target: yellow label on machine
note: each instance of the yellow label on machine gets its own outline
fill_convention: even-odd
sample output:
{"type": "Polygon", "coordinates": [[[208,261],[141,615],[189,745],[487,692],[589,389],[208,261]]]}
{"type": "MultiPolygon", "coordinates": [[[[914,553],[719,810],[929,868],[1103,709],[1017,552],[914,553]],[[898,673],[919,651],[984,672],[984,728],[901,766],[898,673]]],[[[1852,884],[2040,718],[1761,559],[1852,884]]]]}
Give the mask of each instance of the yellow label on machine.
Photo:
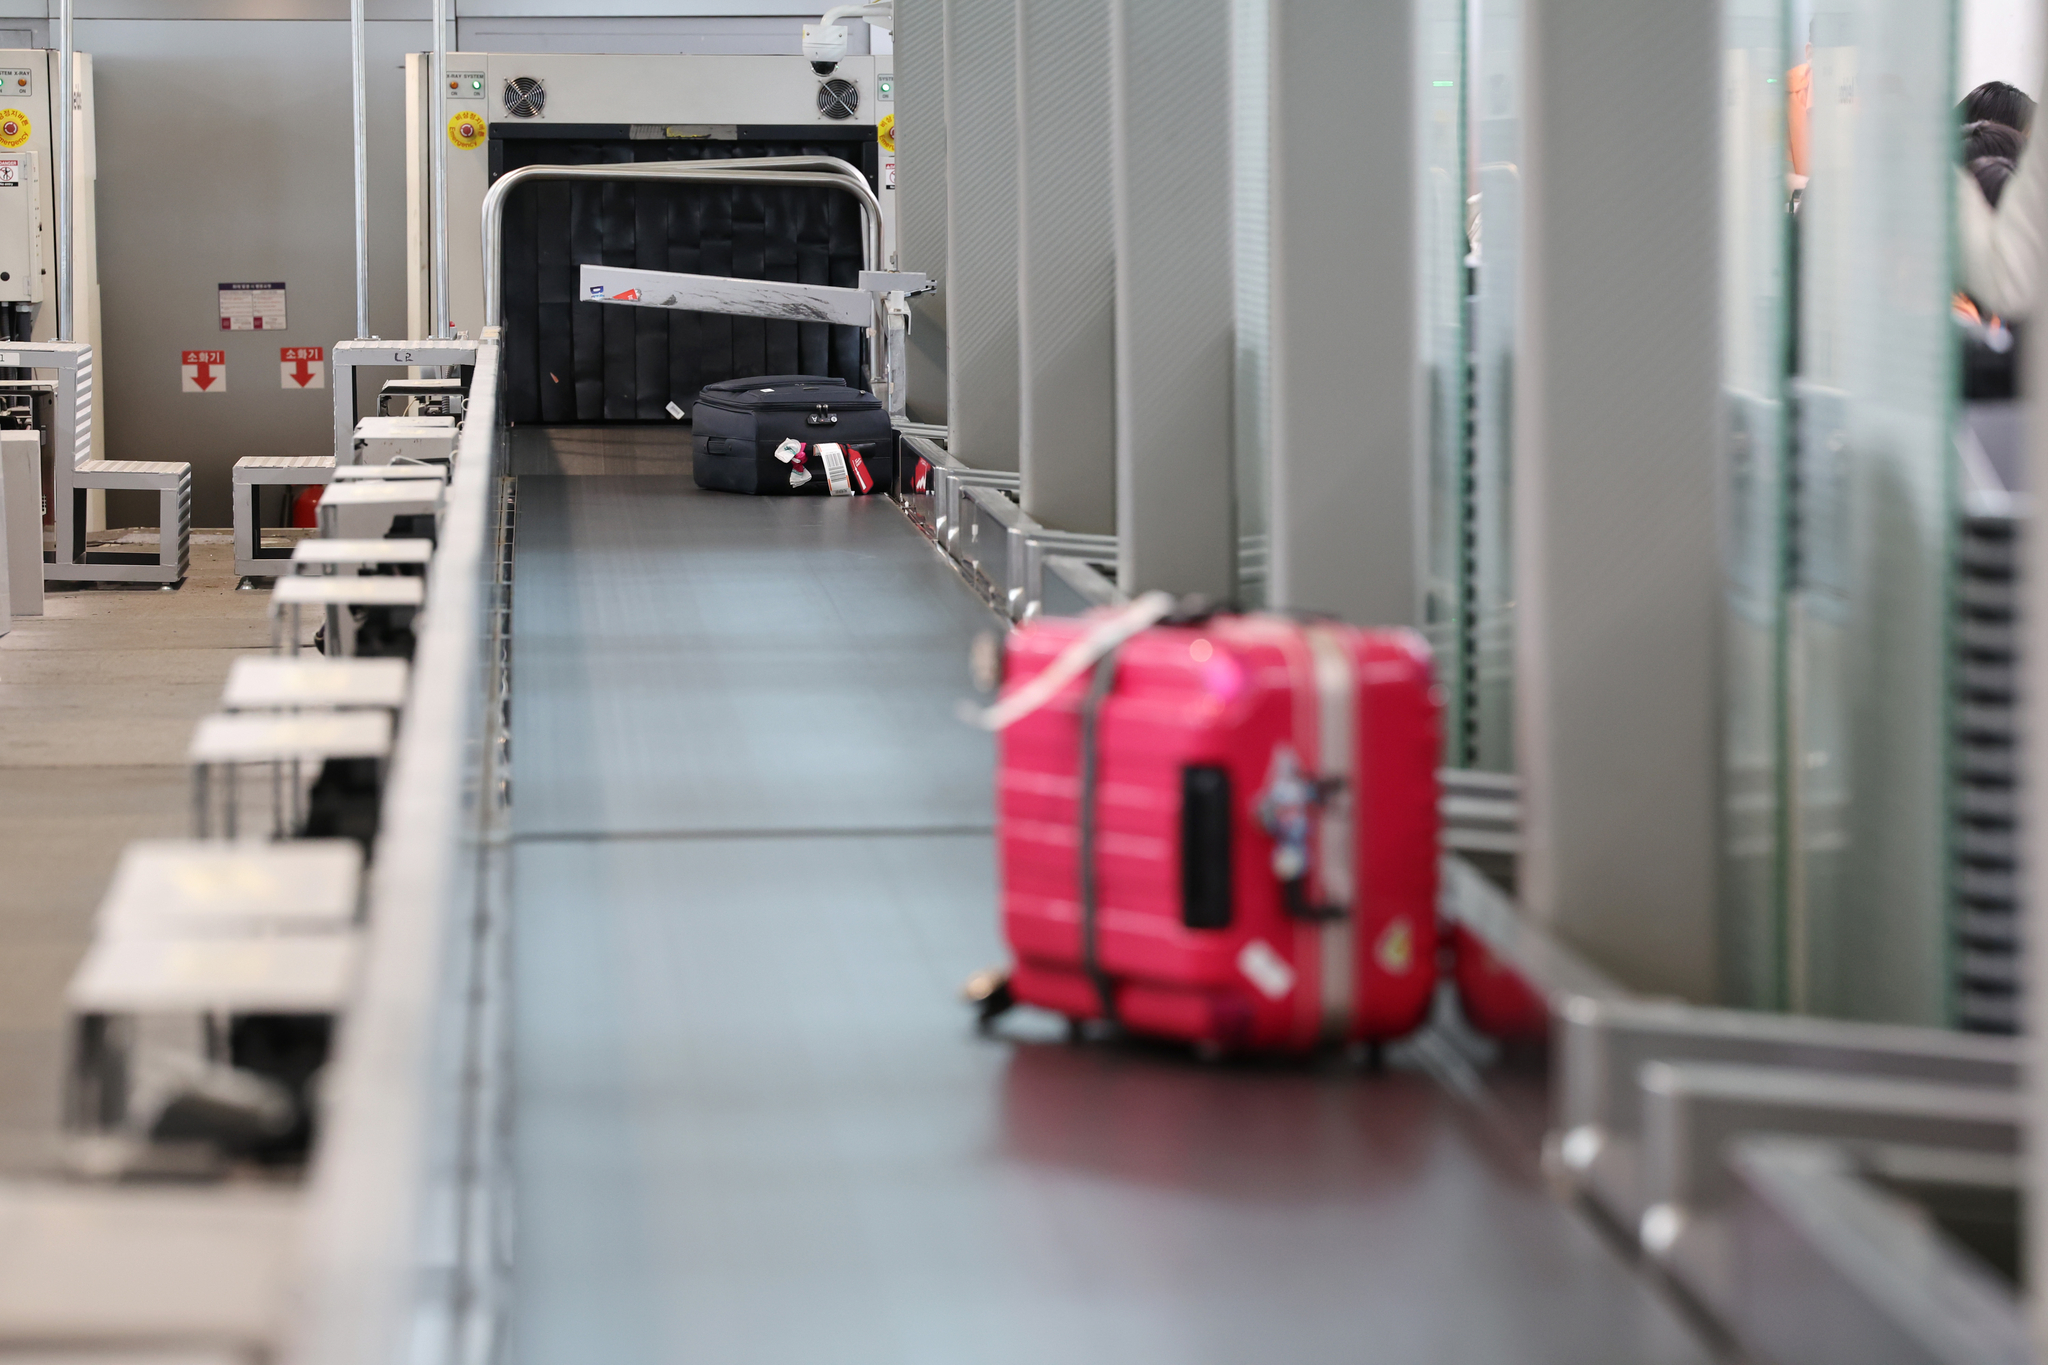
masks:
{"type": "Polygon", "coordinates": [[[877,127],[878,142],[882,150],[893,153],[896,149],[894,136],[896,120],[892,113],[883,116],[879,121],[877,127]]]}
{"type": "Polygon", "coordinates": [[[483,144],[488,133],[483,114],[477,111],[465,110],[456,113],[450,117],[447,127],[450,142],[459,149],[471,150],[483,144]]]}
{"type": "Polygon", "coordinates": [[[29,140],[32,132],[32,124],[28,115],[19,109],[0,109],[0,145],[10,149],[20,147],[29,140]]]}

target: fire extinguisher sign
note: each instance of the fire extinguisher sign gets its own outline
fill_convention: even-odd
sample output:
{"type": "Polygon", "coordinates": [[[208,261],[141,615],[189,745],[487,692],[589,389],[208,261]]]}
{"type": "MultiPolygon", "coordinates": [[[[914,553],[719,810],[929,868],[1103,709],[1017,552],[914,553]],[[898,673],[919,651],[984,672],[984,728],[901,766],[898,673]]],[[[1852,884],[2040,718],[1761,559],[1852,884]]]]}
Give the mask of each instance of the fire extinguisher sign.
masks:
{"type": "Polygon", "coordinates": [[[224,393],[227,378],[225,352],[220,350],[185,350],[181,352],[182,391],[188,393],[224,393]]]}
{"type": "Polygon", "coordinates": [[[324,347],[280,347],[281,371],[281,385],[286,390],[326,388],[326,364],[324,358],[324,347]]]}

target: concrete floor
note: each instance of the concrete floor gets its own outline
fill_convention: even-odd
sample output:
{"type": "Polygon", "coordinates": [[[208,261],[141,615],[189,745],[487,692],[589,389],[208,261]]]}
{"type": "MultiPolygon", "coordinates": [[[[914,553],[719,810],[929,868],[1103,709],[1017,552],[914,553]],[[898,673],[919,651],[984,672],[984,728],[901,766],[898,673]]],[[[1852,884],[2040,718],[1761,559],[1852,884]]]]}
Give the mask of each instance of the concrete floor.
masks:
{"type": "Polygon", "coordinates": [[[214,709],[234,657],[268,650],[267,592],[237,592],[228,532],[194,531],[190,575],[178,591],[110,586],[76,588],[47,595],[45,616],[19,619],[0,641],[0,1175],[42,1174],[55,1169],[63,1024],[62,991],[90,937],[91,919],[122,847],[132,839],[189,833],[189,780],[183,754],[194,724],[214,709]]]}

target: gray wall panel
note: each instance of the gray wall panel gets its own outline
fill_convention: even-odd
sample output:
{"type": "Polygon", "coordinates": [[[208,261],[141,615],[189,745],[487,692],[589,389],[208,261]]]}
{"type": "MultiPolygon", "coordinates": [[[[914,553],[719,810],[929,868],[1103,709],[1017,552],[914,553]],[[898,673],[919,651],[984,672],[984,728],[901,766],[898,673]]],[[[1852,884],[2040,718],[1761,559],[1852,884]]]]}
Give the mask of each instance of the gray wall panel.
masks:
{"type": "Polygon", "coordinates": [[[1275,606],[1324,612],[1362,624],[1413,623],[1418,613],[1420,378],[1417,353],[1416,148],[1412,0],[1282,0],[1272,10],[1272,380],[1270,394],[1270,600],[1275,606]]]}
{"type": "MultiPolygon", "coordinates": [[[[80,49],[95,54],[98,226],[104,337],[101,380],[109,458],[189,460],[194,466],[195,524],[227,526],[231,464],[245,454],[325,454],[331,417],[323,391],[286,392],[275,367],[279,345],[331,345],[353,331],[348,0],[81,0],[77,33],[80,49]],[[214,288],[222,280],[277,280],[288,283],[290,330],[277,336],[218,332],[214,288]],[[177,351],[203,347],[228,350],[230,383],[225,394],[185,395],[178,386],[177,351]]],[[[456,4],[466,33],[480,22],[512,49],[582,44],[637,49],[795,51],[802,9],[783,4],[781,18],[616,18],[716,8],[721,15],[773,14],[761,4],[607,4],[568,33],[544,17],[580,7],[477,0],[456,4]]],[[[394,338],[406,331],[403,57],[430,44],[429,0],[369,0],[373,331],[394,338]]],[[[152,495],[109,494],[110,524],[149,524],[156,518],[152,495]]],[[[944,351],[942,322],[913,333],[913,344],[944,351]]],[[[0,15],[41,15],[44,0],[0,5],[0,15]]],[[[50,41],[49,24],[30,19],[34,42],[50,41]]],[[[865,51],[867,29],[855,23],[852,48],[865,51]]],[[[936,72],[923,86],[935,106],[936,72]]]]}
{"type": "Polygon", "coordinates": [[[1517,351],[1514,476],[1517,619],[1517,727],[1527,843],[1521,881],[1528,906],[1632,989],[1707,999],[1714,995],[1720,617],[1717,244],[1718,8],[1688,0],[1530,0],[1525,20],[1525,171],[1521,329],[1517,351]]]}
{"type": "Polygon", "coordinates": [[[945,117],[944,6],[931,0],[909,0],[898,12],[894,33],[897,125],[899,261],[903,269],[925,271],[940,283],[936,291],[911,300],[912,325],[908,341],[908,415],[915,421],[943,424],[947,421],[947,202],[945,117]]]}
{"type": "Polygon", "coordinates": [[[1118,529],[1121,585],[1126,591],[1164,589],[1229,597],[1234,589],[1233,476],[1234,289],[1233,276],[1229,8],[1225,0],[1114,0],[1111,34],[1116,248],[1118,529]]]}
{"type": "MultiPolygon", "coordinates": [[[[229,525],[231,465],[244,455],[319,455],[331,449],[331,409],[326,391],[285,391],[279,381],[278,347],[332,344],[354,331],[349,32],[346,22],[79,21],[78,45],[94,54],[98,165],[97,194],[104,361],[101,377],[109,458],[191,461],[196,526],[229,525]],[[276,334],[218,331],[217,282],[285,280],[289,329],[276,334]],[[226,393],[197,395],[180,392],[178,351],[189,348],[225,349],[230,373],[226,393]]],[[[403,52],[429,42],[429,25],[374,22],[369,30],[373,329],[388,337],[404,334],[403,52]]],[[[110,495],[110,525],[152,523],[154,495],[110,495]]]]}
{"type": "Polygon", "coordinates": [[[1024,511],[1049,526],[1077,532],[1110,533],[1115,530],[1114,229],[1110,142],[1102,133],[1110,122],[1109,0],[1016,0],[1019,51],[1018,102],[1020,465],[1024,511]]]}
{"type": "Polygon", "coordinates": [[[972,467],[1007,470],[1018,468],[1017,241],[1015,43],[1014,0],[945,0],[947,183],[948,194],[947,287],[948,404],[951,453],[972,467]]]}

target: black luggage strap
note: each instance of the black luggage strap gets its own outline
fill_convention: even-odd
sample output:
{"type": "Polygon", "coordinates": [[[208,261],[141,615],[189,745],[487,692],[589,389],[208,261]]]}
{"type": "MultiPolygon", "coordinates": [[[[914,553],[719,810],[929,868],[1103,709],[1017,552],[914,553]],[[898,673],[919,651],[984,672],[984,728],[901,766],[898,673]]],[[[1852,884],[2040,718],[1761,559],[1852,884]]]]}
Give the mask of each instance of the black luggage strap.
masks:
{"type": "Polygon", "coordinates": [[[1099,962],[1099,887],[1096,858],[1100,710],[1114,684],[1118,653],[1114,647],[1096,663],[1080,709],[1078,871],[1082,968],[1096,990],[1104,1018],[1113,1023],[1117,1020],[1112,983],[1099,962]]]}

